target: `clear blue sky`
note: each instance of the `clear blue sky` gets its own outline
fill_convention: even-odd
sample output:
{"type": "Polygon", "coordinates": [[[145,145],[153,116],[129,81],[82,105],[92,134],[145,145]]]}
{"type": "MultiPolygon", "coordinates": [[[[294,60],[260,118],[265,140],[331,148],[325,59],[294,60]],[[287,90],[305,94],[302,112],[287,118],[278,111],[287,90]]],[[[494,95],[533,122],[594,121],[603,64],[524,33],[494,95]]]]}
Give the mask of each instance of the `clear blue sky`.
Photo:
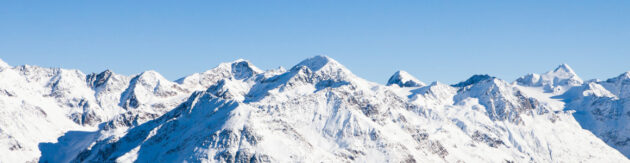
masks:
{"type": "Polygon", "coordinates": [[[384,83],[391,74],[400,69],[407,71],[425,82],[436,81],[451,83],[463,80],[474,74],[485,73],[511,81],[529,72],[541,73],[554,68],[561,63],[568,63],[584,79],[613,77],[630,69],[630,1],[434,1],[263,1],[228,1],[220,2],[198,1],[0,1],[0,58],[12,65],[26,64],[79,69],[87,73],[110,69],[118,73],[132,75],[147,70],[155,70],[172,80],[196,72],[201,72],[214,67],[220,63],[242,58],[249,60],[262,69],[271,69],[279,66],[290,67],[309,56],[326,55],[336,59],[358,75],[372,81],[384,83]]]}

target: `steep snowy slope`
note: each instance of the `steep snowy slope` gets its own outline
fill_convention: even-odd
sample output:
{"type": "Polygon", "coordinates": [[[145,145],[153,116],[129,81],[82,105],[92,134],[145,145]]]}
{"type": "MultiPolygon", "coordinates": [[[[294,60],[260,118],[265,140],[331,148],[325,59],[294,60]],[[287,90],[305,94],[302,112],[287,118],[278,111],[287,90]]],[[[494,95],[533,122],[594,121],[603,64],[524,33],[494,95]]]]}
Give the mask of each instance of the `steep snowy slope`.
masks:
{"type": "Polygon", "coordinates": [[[80,78],[83,74],[75,70],[52,69],[42,68],[34,66],[20,66],[16,67],[7,67],[0,69],[0,104],[0,144],[2,144],[0,150],[4,156],[0,158],[1,162],[20,162],[37,160],[39,155],[38,143],[48,141],[54,141],[59,136],[70,129],[81,129],[82,127],[73,120],[74,115],[83,110],[91,109],[83,104],[94,99],[80,97],[90,93],[88,89],[72,86],[74,82],[85,83],[80,78]]]}
{"type": "Polygon", "coordinates": [[[529,74],[518,79],[515,83],[524,86],[523,89],[528,89],[535,94],[538,99],[555,103],[553,99],[560,101],[560,105],[564,110],[576,112],[573,115],[582,127],[590,131],[611,146],[615,148],[628,157],[630,157],[630,112],[630,104],[626,102],[630,97],[629,90],[630,92],[630,72],[623,73],[617,77],[612,78],[605,81],[593,80],[583,83],[567,65],[562,65],[553,71],[548,72],[545,77],[537,79],[536,75],[529,74]],[[555,88],[553,92],[549,88],[555,88]],[[536,89],[540,89],[537,93],[536,89]]]}
{"type": "Polygon", "coordinates": [[[27,65],[12,67],[1,61],[0,74],[0,142],[1,146],[0,151],[8,153],[7,157],[0,157],[0,162],[21,162],[29,160],[37,160],[40,156],[38,144],[45,142],[56,142],[59,137],[69,130],[90,131],[96,130],[99,126],[103,129],[119,128],[124,131],[129,127],[135,126],[158,117],[185,101],[196,88],[187,88],[177,83],[169,81],[156,72],[149,71],[133,76],[123,76],[107,70],[98,74],[94,73],[86,75],[77,70],[69,70],[57,68],[45,68],[27,65]]]}
{"type": "Polygon", "coordinates": [[[435,82],[428,86],[414,89],[384,86],[361,79],[334,60],[322,55],[302,61],[285,73],[267,72],[241,78],[219,79],[206,90],[193,93],[187,101],[160,117],[132,128],[120,134],[112,134],[106,130],[99,131],[98,141],[90,146],[75,157],[74,161],[82,162],[86,161],[151,162],[159,161],[172,162],[188,161],[193,162],[302,162],[307,161],[342,162],[346,161],[361,162],[499,162],[511,161],[522,162],[628,162],[625,157],[589,132],[582,129],[569,112],[553,111],[555,106],[538,100],[522,92],[519,87],[489,76],[474,76],[464,82],[451,86],[435,82]]]}
{"type": "Polygon", "coordinates": [[[10,68],[11,67],[8,63],[4,62],[1,58],[0,60],[0,69],[5,68],[10,68]]]}
{"type": "Polygon", "coordinates": [[[246,79],[257,76],[263,72],[246,60],[240,59],[232,62],[222,63],[216,67],[203,73],[196,73],[173,82],[169,81],[156,72],[152,71],[145,72],[135,77],[130,81],[131,85],[122,94],[119,105],[128,111],[116,117],[112,120],[105,123],[105,129],[120,128],[124,130],[128,127],[135,126],[156,118],[169,111],[184,101],[194,91],[207,89],[211,85],[216,84],[223,80],[233,80],[246,79]]]}
{"type": "Polygon", "coordinates": [[[575,117],[585,129],[589,130],[613,147],[617,149],[627,156],[630,156],[630,104],[628,101],[630,97],[627,92],[630,91],[630,73],[627,72],[617,77],[609,79],[605,81],[597,82],[588,82],[581,86],[573,88],[561,96],[568,103],[566,109],[576,111],[575,117]]]}
{"type": "MultiPolygon", "coordinates": [[[[80,126],[75,123],[65,115],[73,111],[58,105],[58,100],[49,97],[52,93],[63,91],[51,91],[51,89],[43,89],[43,86],[49,84],[46,82],[35,82],[39,78],[45,78],[49,79],[53,77],[52,71],[34,75],[38,77],[25,78],[23,74],[30,71],[17,71],[27,67],[18,67],[14,68],[6,67],[0,68],[0,153],[2,153],[1,162],[16,162],[37,161],[39,153],[37,146],[39,142],[48,141],[54,141],[60,135],[71,128],[80,129],[80,126]],[[32,84],[25,84],[25,83],[33,82],[32,84]]],[[[62,96],[63,92],[56,95],[62,96]]]]}

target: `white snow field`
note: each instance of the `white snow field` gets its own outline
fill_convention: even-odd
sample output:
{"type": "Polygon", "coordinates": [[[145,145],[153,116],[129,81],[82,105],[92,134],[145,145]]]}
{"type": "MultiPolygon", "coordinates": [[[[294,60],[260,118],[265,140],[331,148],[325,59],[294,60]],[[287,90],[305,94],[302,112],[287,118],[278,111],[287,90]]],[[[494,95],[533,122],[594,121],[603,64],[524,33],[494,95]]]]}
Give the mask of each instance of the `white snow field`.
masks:
{"type": "Polygon", "coordinates": [[[544,74],[528,74],[511,83],[488,75],[475,75],[462,82],[450,85],[438,82],[426,84],[404,71],[398,71],[383,85],[360,78],[334,59],[324,56],[316,56],[307,59],[288,69],[261,70],[248,61],[241,59],[220,65],[213,69],[170,81],[153,70],[130,76],[119,75],[108,70],[100,73],[85,74],[77,70],[31,66],[12,66],[0,60],[0,162],[12,163],[19,162],[458,162],[630,162],[630,101],[630,71],[605,81],[593,80],[585,82],[566,64],[544,74]]]}

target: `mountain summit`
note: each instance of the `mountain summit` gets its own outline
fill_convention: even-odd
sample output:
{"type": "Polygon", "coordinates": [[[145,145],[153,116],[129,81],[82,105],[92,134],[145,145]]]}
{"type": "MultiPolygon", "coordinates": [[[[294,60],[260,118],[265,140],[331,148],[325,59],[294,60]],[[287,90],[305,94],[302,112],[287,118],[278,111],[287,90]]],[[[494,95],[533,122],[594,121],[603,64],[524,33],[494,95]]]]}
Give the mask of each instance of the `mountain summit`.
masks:
{"type": "Polygon", "coordinates": [[[541,75],[537,74],[529,74],[519,78],[515,81],[520,85],[537,87],[540,86],[544,87],[547,92],[553,92],[558,94],[563,92],[567,90],[567,87],[577,86],[584,83],[582,79],[577,75],[569,65],[565,64],[562,64],[552,71],[547,72],[541,75]]]}
{"type": "Polygon", "coordinates": [[[204,90],[222,79],[233,79],[240,80],[255,76],[264,72],[247,60],[241,59],[237,59],[237,60],[230,62],[221,63],[216,67],[201,73],[195,73],[177,80],[175,81],[185,87],[192,88],[195,90],[204,90]]]}
{"type": "Polygon", "coordinates": [[[426,84],[422,82],[405,71],[400,70],[396,72],[389,78],[389,79],[386,85],[397,85],[400,87],[419,87],[426,86],[426,84]]]}
{"type": "Polygon", "coordinates": [[[396,72],[390,79],[387,86],[365,80],[355,75],[342,64],[327,56],[317,56],[303,60],[290,69],[260,70],[248,61],[241,59],[221,64],[207,71],[186,76],[174,82],[165,79],[156,71],[147,71],[136,75],[126,76],[107,71],[87,75],[77,70],[31,66],[6,67],[0,71],[0,151],[0,162],[464,162],[556,162],[560,160],[568,162],[629,162],[621,152],[628,154],[628,146],[624,145],[627,133],[626,94],[628,87],[623,76],[603,82],[589,82],[586,86],[567,65],[545,74],[521,79],[516,85],[488,75],[476,75],[458,84],[450,85],[434,82],[429,87],[404,71],[396,72]],[[564,93],[544,91],[546,86],[561,87],[564,93]]]}
{"type": "Polygon", "coordinates": [[[575,72],[573,70],[569,65],[565,63],[566,64],[562,64],[557,67],[553,72],[556,74],[563,74],[569,76],[577,76],[575,72]]]}

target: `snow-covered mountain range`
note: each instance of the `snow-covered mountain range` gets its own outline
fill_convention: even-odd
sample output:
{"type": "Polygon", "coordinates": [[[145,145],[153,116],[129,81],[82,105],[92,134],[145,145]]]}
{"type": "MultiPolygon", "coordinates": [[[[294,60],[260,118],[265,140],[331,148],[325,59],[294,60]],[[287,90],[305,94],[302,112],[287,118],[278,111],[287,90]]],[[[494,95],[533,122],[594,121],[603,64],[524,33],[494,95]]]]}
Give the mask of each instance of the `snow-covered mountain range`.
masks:
{"type": "Polygon", "coordinates": [[[340,63],[326,56],[317,56],[307,59],[288,69],[261,70],[248,61],[242,59],[222,64],[208,71],[187,76],[175,81],[169,81],[153,70],[130,76],[120,75],[108,70],[100,73],[85,74],[77,70],[31,66],[12,66],[0,60],[0,162],[340,162],[630,162],[630,97],[630,71],[605,81],[591,80],[584,82],[566,63],[544,74],[528,74],[512,82],[487,75],[475,75],[459,83],[449,84],[434,82],[428,85],[404,71],[395,72],[385,85],[365,80],[355,75],[340,63]]]}

